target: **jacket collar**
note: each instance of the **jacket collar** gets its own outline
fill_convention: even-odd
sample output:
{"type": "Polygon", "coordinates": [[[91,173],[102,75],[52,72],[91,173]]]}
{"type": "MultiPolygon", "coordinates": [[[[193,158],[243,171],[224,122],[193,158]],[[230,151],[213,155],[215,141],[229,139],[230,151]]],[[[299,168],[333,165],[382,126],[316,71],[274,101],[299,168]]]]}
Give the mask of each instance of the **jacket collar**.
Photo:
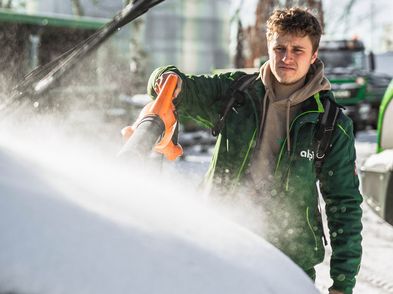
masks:
{"type": "Polygon", "coordinates": [[[324,112],[325,111],[323,106],[325,99],[329,99],[335,103],[334,98],[332,92],[327,90],[328,91],[321,91],[317,94],[313,96],[310,97],[302,103],[301,111],[299,113],[296,117],[300,117],[298,116],[301,115],[301,118],[299,118],[299,122],[305,123],[306,122],[312,122],[317,123],[319,115],[319,114],[324,112]]]}
{"type": "Polygon", "coordinates": [[[316,94],[318,94],[318,97],[313,96],[303,102],[301,109],[302,112],[311,111],[324,112],[323,105],[325,100],[328,99],[335,104],[340,108],[343,108],[343,106],[339,105],[335,100],[333,93],[329,90],[325,90],[320,92],[316,94]]]}

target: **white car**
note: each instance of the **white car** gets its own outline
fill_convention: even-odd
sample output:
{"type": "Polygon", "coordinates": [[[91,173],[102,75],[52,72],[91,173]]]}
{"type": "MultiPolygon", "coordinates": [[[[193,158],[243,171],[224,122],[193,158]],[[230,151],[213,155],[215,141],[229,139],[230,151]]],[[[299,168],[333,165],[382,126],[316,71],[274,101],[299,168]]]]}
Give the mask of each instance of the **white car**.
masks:
{"type": "Polygon", "coordinates": [[[5,136],[3,131],[0,143],[0,293],[71,293],[75,294],[126,293],[150,294],[197,293],[211,294],[224,293],[318,293],[311,280],[284,254],[260,237],[221,215],[193,192],[193,188],[180,178],[163,181],[153,172],[143,173],[138,166],[133,172],[102,157],[91,146],[75,144],[74,140],[59,140],[41,130],[35,133],[19,133],[14,136],[5,136]]]}

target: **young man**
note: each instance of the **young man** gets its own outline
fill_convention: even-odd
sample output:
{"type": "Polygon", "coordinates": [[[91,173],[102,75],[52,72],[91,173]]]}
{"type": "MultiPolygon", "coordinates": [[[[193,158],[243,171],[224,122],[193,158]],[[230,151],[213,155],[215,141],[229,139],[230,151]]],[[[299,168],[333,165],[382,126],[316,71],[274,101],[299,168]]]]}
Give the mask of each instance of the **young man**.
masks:
{"type": "MultiPolygon", "coordinates": [[[[316,167],[316,133],[326,100],[335,101],[328,80],[324,77],[323,64],[317,57],[321,28],[316,18],[305,10],[296,8],[275,11],[267,22],[267,32],[269,59],[260,69],[260,74],[229,109],[225,116],[208,174],[210,179],[228,192],[239,191],[246,197],[251,196],[263,207],[268,229],[265,237],[285,253],[311,277],[315,280],[315,266],[324,260],[323,230],[318,204],[317,181],[325,201],[332,251],[330,275],[334,282],[329,293],[352,293],[361,258],[361,196],[358,189],[359,182],[356,174],[354,140],[351,121],[340,110],[330,142],[331,147],[320,169],[316,167]],[[238,189],[245,184],[248,189],[238,189]]],[[[177,74],[180,78],[175,94],[175,106],[180,116],[190,117],[210,128],[216,124],[219,116],[228,104],[234,82],[245,73],[238,72],[209,76],[198,76],[186,75],[173,66],[158,68],[150,77],[148,90],[152,97],[169,74],[177,74]]]]}

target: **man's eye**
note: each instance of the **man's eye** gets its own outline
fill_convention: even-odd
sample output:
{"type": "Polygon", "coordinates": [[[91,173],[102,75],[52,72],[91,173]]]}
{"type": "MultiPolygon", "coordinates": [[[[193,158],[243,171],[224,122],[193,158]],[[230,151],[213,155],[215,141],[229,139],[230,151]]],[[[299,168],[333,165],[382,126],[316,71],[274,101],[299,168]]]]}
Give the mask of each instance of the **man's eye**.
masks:
{"type": "Polygon", "coordinates": [[[276,47],[276,51],[280,52],[284,52],[285,50],[285,48],[281,47],[276,47]]]}

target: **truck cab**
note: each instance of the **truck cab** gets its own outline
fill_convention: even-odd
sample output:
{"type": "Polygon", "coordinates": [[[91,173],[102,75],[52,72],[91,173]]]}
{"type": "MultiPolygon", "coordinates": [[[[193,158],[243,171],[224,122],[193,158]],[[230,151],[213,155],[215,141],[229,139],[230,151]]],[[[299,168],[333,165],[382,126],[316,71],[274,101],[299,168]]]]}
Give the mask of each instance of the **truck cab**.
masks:
{"type": "Polygon", "coordinates": [[[337,102],[345,107],[346,114],[353,120],[354,126],[354,131],[362,130],[369,126],[376,128],[378,117],[378,109],[385,91],[389,83],[390,79],[388,75],[376,73],[374,59],[372,53],[366,55],[364,43],[357,39],[345,40],[330,40],[322,39],[320,43],[319,52],[319,58],[324,62],[325,68],[325,74],[331,83],[337,102]]]}

